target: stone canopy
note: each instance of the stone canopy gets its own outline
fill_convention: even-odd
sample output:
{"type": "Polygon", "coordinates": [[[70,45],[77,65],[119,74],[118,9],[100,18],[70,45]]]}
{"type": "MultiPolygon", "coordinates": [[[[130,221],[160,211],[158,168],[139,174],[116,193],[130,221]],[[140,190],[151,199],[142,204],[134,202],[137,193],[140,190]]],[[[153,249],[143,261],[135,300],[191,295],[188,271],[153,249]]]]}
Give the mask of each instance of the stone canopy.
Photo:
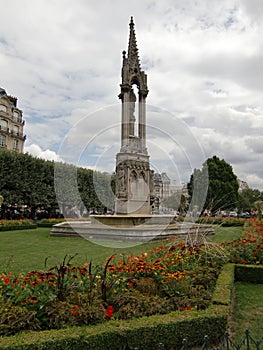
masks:
{"type": "Polygon", "coordinates": [[[152,206],[154,202],[154,192],[153,171],[150,169],[148,152],[146,146],[146,98],[148,94],[147,79],[145,72],[141,70],[133,19],[131,16],[128,50],[128,56],[123,50],[122,81],[120,85],[121,89],[119,96],[122,102],[121,137],[121,146],[120,151],[116,156],[116,195],[115,212],[118,214],[150,214],[152,206]]]}

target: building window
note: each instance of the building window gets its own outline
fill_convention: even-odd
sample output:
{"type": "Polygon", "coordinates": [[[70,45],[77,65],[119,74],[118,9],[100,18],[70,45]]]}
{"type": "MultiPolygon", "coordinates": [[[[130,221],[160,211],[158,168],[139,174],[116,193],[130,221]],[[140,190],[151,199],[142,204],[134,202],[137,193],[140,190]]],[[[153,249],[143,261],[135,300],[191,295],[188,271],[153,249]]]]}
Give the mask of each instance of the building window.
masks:
{"type": "Polygon", "coordinates": [[[0,135],[0,147],[6,147],[6,136],[4,135],[0,135]]]}
{"type": "Polygon", "coordinates": [[[7,111],[7,107],[4,105],[0,104],[0,111],[8,112],[7,111]]]}
{"type": "Polygon", "coordinates": [[[13,145],[13,149],[16,150],[18,150],[19,141],[16,139],[14,139],[13,145]]]}
{"type": "Polygon", "coordinates": [[[14,111],[13,114],[14,119],[17,123],[19,121],[20,117],[19,113],[16,111],[14,111]]]}
{"type": "Polygon", "coordinates": [[[14,125],[13,129],[13,133],[16,135],[20,134],[19,133],[19,127],[15,125],[14,125]]]}
{"type": "Polygon", "coordinates": [[[0,130],[7,131],[8,129],[8,122],[6,120],[2,119],[0,121],[0,130]]]}

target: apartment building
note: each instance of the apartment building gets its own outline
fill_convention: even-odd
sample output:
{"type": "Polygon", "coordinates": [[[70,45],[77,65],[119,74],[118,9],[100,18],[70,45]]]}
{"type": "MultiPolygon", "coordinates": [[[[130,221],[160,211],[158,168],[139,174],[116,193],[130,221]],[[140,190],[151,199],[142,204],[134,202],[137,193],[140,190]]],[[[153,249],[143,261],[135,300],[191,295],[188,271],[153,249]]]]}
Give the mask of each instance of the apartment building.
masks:
{"type": "Polygon", "coordinates": [[[22,112],[17,106],[17,98],[12,96],[7,95],[6,91],[0,87],[0,147],[15,151],[22,154],[23,150],[24,144],[26,137],[23,132],[24,124],[25,123],[22,116],[22,112]]]}

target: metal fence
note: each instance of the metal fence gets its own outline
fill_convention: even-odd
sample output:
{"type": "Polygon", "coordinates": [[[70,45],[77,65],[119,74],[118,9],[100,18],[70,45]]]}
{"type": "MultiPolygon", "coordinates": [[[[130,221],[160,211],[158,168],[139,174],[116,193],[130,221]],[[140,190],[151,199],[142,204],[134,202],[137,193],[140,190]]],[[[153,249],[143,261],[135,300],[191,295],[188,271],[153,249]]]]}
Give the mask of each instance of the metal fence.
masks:
{"type": "MultiPolygon", "coordinates": [[[[226,332],[220,344],[216,346],[212,345],[214,340],[205,335],[203,343],[200,347],[195,347],[194,350],[229,350],[233,349],[238,350],[253,350],[251,349],[259,350],[263,350],[263,336],[258,340],[253,339],[250,334],[250,330],[246,330],[244,336],[239,344],[236,344],[231,340],[228,332],[226,332]]],[[[184,339],[182,343],[180,350],[190,350],[192,349],[187,340],[188,339],[184,339]]],[[[159,344],[155,350],[168,350],[163,343],[159,343],[159,344]]],[[[134,348],[130,350],[142,350],[144,349],[134,348]]]]}

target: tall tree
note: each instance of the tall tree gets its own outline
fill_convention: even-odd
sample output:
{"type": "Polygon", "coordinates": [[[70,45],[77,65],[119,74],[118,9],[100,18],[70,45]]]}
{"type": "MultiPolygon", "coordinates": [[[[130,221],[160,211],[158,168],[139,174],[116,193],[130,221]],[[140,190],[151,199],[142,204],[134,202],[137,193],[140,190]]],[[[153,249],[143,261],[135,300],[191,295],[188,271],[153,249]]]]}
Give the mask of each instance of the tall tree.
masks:
{"type": "Polygon", "coordinates": [[[246,211],[250,212],[251,209],[255,208],[255,202],[258,201],[263,200],[263,192],[261,192],[257,189],[253,189],[247,188],[249,189],[245,189],[239,193],[238,198],[238,204],[237,206],[240,212],[246,211]]]}
{"type": "Polygon", "coordinates": [[[79,168],[65,163],[56,163],[37,158],[27,154],[21,154],[0,148],[0,195],[2,195],[4,200],[3,206],[19,206],[26,205],[32,208],[43,206],[50,212],[56,208],[75,207],[81,212],[86,208],[99,208],[106,207],[113,208],[114,202],[114,198],[111,186],[111,177],[107,174],[102,173],[83,168],[79,168]]]}
{"type": "Polygon", "coordinates": [[[208,159],[203,165],[202,170],[196,168],[191,176],[190,181],[187,185],[190,197],[192,198],[194,195],[196,186],[205,190],[205,186],[202,187],[202,181],[206,176],[206,172],[208,175],[208,183],[206,198],[204,203],[204,207],[213,211],[220,209],[231,209],[237,207],[238,196],[238,192],[239,184],[238,186],[237,176],[234,174],[232,166],[224,160],[220,160],[217,156],[212,156],[214,157],[208,159]]]}

